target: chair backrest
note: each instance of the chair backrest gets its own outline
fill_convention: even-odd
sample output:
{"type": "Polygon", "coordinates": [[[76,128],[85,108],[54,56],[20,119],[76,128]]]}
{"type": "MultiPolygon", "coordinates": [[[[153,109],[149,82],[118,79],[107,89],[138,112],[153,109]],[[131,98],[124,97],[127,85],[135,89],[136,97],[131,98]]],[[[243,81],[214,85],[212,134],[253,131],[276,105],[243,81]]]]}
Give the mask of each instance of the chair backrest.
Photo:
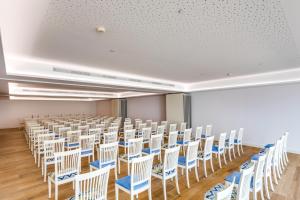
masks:
{"type": "Polygon", "coordinates": [[[218,149],[219,152],[223,152],[225,147],[225,143],[227,135],[227,133],[221,133],[219,138],[218,149]]]}
{"type": "Polygon", "coordinates": [[[75,200],[92,200],[90,199],[97,200],[107,199],[107,193],[109,176],[110,168],[106,167],[108,168],[104,168],[93,171],[88,173],[77,175],[75,179],[75,200]]]}
{"type": "Polygon", "coordinates": [[[194,142],[189,142],[187,147],[186,160],[186,165],[191,164],[191,163],[196,164],[197,160],[198,151],[199,141],[192,141],[194,142]]]}
{"type": "Polygon", "coordinates": [[[275,147],[273,146],[269,148],[265,151],[267,151],[266,154],[266,158],[264,170],[265,173],[269,173],[271,172],[272,162],[272,161],[274,154],[275,147]]]}
{"type": "Polygon", "coordinates": [[[237,199],[240,200],[249,200],[250,190],[250,186],[253,175],[254,168],[254,164],[253,164],[247,169],[245,169],[241,171],[241,173],[239,185],[237,191],[237,199]]]}
{"type": "Polygon", "coordinates": [[[138,129],[139,129],[139,126],[142,122],[143,121],[139,119],[135,119],[135,128],[138,129]]]}
{"type": "Polygon", "coordinates": [[[207,137],[211,135],[212,131],[212,125],[207,125],[206,128],[205,132],[205,136],[207,136],[207,137]]]}
{"type": "Polygon", "coordinates": [[[104,131],[102,130],[104,129],[99,128],[95,128],[93,129],[89,129],[89,131],[88,135],[95,135],[95,141],[100,141],[104,131]]]}
{"type": "Polygon", "coordinates": [[[232,194],[234,188],[235,182],[235,178],[234,178],[232,183],[226,188],[223,190],[219,192],[217,192],[216,196],[216,200],[231,200],[232,194]]]}
{"type": "Polygon", "coordinates": [[[119,123],[117,122],[112,122],[111,124],[110,122],[110,127],[119,127],[119,123]]]}
{"type": "Polygon", "coordinates": [[[276,164],[274,165],[278,164],[279,154],[279,147],[280,143],[278,139],[275,143],[275,146],[273,158],[273,164],[276,164]]]}
{"type": "Polygon", "coordinates": [[[44,140],[43,145],[44,145],[43,150],[44,148],[44,158],[45,162],[54,162],[54,153],[61,152],[65,151],[64,150],[64,146],[65,140],[64,138],[59,138],[61,139],[51,140],[44,140]]]}
{"type": "Polygon", "coordinates": [[[87,125],[81,125],[83,126],[78,126],[78,130],[81,130],[81,135],[87,135],[88,134],[89,126],[87,125]]]}
{"type": "Polygon", "coordinates": [[[37,138],[38,146],[38,152],[42,152],[44,148],[44,141],[47,140],[54,140],[55,138],[55,134],[53,133],[49,133],[47,134],[38,134],[37,138]]]}
{"type": "Polygon", "coordinates": [[[145,124],[146,122],[146,127],[151,127],[152,120],[146,120],[146,121],[145,124]]]}
{"type": "Polygon", "coordinates": [[[183,139],[183,144],[186,142],[190,142],[191,140],[191,138],[192,128],[188,129],[186,129],[184,130],[183,139]]]}
{"type": "Polygon", "coordinates": [[[90,122],[86,124],[89,126],[89,129],[93,129],[96,128],[96,123],[94,122],[90,122]]]}
{"type": "Polygon", "coordinates": [[[98,153],[98,157],[100,165],[101,165],[100,168],[110,165],[111,166],[116,166],[117,162],[118,148],[118,142],[114,142],[112,143],[104,144],[100,145],[98,153]]]}
{"type": "Polygon", "coordinates": [[[131,124],[127,124],[129,125],[124,125],[124,132],[127,130],[132,130],[133,129],[133,125],[131,124]]]}
{"type": "Polygon", "coordinates": [[[160,125],[163,125],[165,129],[165,131],[168,127],[168,121],[161,121],[160,125]]]}
{"type": "Polygon", "coordinates": [[[145,128],[147,128],[145,127],[150,128],[150,132],[151,131],[151,127],[148,127],[146,125],[146,123],[141,123],[138,125],[138,129],[136,129],[140,132],[145,128]]]}
{"type": "Polygon", "coordinates": [[[289,132],[285,132],[284,135],[285,137],[283,147],[285,149],[283,149],[286,154],[287,150],[287,142],[289,134],[289,132]]]}
{"type": "Polygon", "coordinates": [[[258,158],[257,165],[256,163],[253,179],[253,184],[254,188],[257,187],[263,187],[263,181],[264,169],[266,157],[266,155],[260,155],[258,158]]]}
{"type": "Polygon", "coordinates": [[[110,126],[112,127],[108,127],[108,133],[116,132],[118,134],[119,127],[117,126],[110,126]]]}
{"type": "Polygon", "coordinates": [[[63,125],[53,125],[53,131],[55,134],[59,134],[59,129],[65,126],[63,125]]]}
{"type": "Polygon", "coordinates": [[[149,144],[151,151],[152,152],[160,152],[161,148],[161,144],[163,135],[162,134],[158,134],[156,135],[152,135],[150,142],[150,146],[149,144]]]}
{"type": "Polygon", "coordinates": [[[244,130],[244,128],[240,128],[238,132],[237,140],[238,142],[242,142],[244,130]]]}
{"type": "Polygon", "coordinates": [[[157,127],[157,134],[164,134],[165,130],[165,126],[164,125],[160,125],[158,126],[157,127]]]}
{"type": "Polygon", "coordinates": [[[105,124],[101,124],[103,123],[99,124],[96,124],[96,128],[100,128],[104,131],[106,127],[105,124]]]}
{"type": "Polygon", "coordinates": [[[133,191],[136,186],[139,185],[143,185],[144,182],[145,187],[151,187],[151,179],[152,171],[153,155],[147,155],[149,156],[138,157],[140,158],[135,158],[132,160],[131,175],[131,185],[130,183],[131,186],[130,190],[133,191]]]}
{"type": "Polygon", "coordinates": [[[38,144],[38,135],[47,134],[49,133],[49,130],[47,129],[43,129],[39,130],[33,130],[32,138],[33,144],[36,148],[38,144]]]}
{"type": "Polygon", "coordinates": [[[68,174],[73,174],[73,173],[78,175],[80,171],[80,156],[81,152],[82,151],[79,149],[74,150],[54,153],[55,163],[55,177],[56,181],[60,180],[57,178],[68,174]]]}
{"type": "Polygon", "coordinates": [[[203,128],[201,125],[200,127],[196,127],[196,131],[195,132],[192,136],[194,140],[200,140],[201,138],[202,133],[203,129],[203,128]]]}
{"type": "Polygon", "coordinates": [[[79,138],[81,134],[81,131],[79,130],[75,130],[77,131],[68,131],[67,134],[67,140],[66,140],[68,144],[75,143],[79,143],[79,138]]]}
{"type": "Polygon", "coordinates": [[[134,129],[130,129],[132,130],[128,130],[124,131],[124,141],[127,142],[128,142],[129,139],[134,139],[135,138],[135,134],[136,130],[134,129]]]}
{"type": "Polygon", "coordinates": [[[145,128],[143,128],[142,131],[142,136],[144,140],[149,140],[150,142],[151,134],[151,128],[149,127],[145,128]]]}
{"type": "Polygon", "coordinates": [[[163,176],[173,176],[177,174],[177,171],[178,159],[180,147],[178,146],[173,148],[167,149],[166,148],[164,156],[163,171],[163,176]]]}
{"type": "Polygon", "coordinates": [[[72,131],[78,130],[78,127],[81,125],[78,123],[75,123],[71,124],[71,127],[72,131]]]}
{"type": "Polygon", "coordinates": [[[179,129],[180,132],[184,132],[187,126],[187,123],[185,122],[181,122],[180,127],[180,131],[179,129]]]}
{"type": "Polygon", "coordinates": [[[67,136],[67,132],[70,131],[71,131],[71,127],[62,127],[58,128],[58,133],[60,138],[66,138],[67,136]]]}
{"type": "Polygon", "coordinates": [[[93,149],[94,151],[95,139],[95,135],[81,135],[79,138],[79,140],[80,148],[82,152],[89,151],[94,152],[93,149]]]}
{"type": "Polygon", "coordinates": [[[177,131],[177,124],[170,124],[169,126],[169,130],[168,131],[170,132],[177,131]]]}
{"type": "Polygon", "coordinates": [[[207,156],[212,154],[212,148],[214,140],[214,136],[210,136],[205,139],[204,152],[203,151],[204,155],[204,158],[207,156]]]}
{"type": "Polygon", "coordinates": [[[156,122],[151,122],[151,128],[152,132],[157,132],[158,123],[156,122]]]}
{"type": "Polygon", "coordinates": [[[177,142],[178,132],[176,131],[172,132],[170,132],[168,138],[168,148],[172,148],[177,146],[177,142]]]}
{"type": "Polygon", "coordinates": [[[143,138],[136,138],[134,139],[129,139],[128,142],[128,158],[137,157],[141,156],[142,152],[143,142],[143,138]]]}
{"type": "Polygon", "coordinates": [[[118,141],[118,136],[117,132],[112,132],[110,133],[104,133],[103,138],[103,143],[106,144],[116,142],[118,141]]]}
{"type": "Polygon", "coordinates": [[[229,137],[229,146],[233,146],[234,145],[234,141],[236,133],[236,130],[231,130],[229,137]]]}

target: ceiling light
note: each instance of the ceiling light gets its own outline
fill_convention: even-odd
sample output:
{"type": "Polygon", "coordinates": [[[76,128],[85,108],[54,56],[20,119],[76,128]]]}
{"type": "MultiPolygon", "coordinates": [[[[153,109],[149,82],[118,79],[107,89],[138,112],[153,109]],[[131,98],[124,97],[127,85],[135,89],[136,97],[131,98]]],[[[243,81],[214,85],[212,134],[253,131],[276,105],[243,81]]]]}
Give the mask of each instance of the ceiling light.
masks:
{"type": "Polygon", "coordinates": [[[106,32],[106,31],[105,27],[101,26],[100,26],[96,28],[96,31],[102,33],[106,32]]]}
{"type": "Polygon", "coordinates": [[[104,99],[92,98],[60,98],[38,97],[32,97],[16,96],[9,96],[9,99],[12,100],[39,100],[39,101],[43,100],[47,100],[62,101],[95,101],[102,100],[104,99]]]}

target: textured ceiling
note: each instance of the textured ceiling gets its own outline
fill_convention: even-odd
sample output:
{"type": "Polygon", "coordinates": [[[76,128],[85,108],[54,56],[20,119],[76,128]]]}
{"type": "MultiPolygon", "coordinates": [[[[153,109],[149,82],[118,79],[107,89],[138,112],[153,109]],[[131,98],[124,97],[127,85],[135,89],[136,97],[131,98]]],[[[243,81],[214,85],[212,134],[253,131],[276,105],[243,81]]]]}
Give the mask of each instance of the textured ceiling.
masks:
{"type": "Polygon", "coordinates": [[[11,0],[10,3],[6,3],[2,22],[5,51],[9,54],[15,54],[33,57],[38,57],[106,69],[180,82],[195,82],[223,78],[228,76],[239,76],[299,67],[300,61],[294,34],[291,30],[286,15],[287,11],[279,0],[154,0],[150,1],[130,0],[113,0],[109,1],[91,0],[45,0],[41,1],[31,0],[25,2],[21,0],[11,0]],[[96,33],[95,28],[100,25],[106,26],[106,33],[96,33]]]}

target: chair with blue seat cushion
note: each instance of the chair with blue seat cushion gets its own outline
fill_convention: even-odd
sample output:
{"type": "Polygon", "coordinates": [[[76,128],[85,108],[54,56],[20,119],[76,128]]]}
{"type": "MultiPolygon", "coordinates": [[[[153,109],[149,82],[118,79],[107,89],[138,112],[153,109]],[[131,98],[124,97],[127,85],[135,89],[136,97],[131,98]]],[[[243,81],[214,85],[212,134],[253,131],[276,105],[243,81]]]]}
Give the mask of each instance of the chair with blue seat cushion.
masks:
{"type": "Polygon", "coordinates": [[[54,159],[55,171],[54,173],[50,173],[48,177],[48,182],[49,198],[51,198],[51,184],[52,182],[55,186],[55,200],[58,200],[58,186],[62,184],[68,183],[74,181],[76,176],[80,173],[80,156],[81,150],[79,149],[75,149],[77,150],[66,151],[64,152],[54,153],[54,159]]]}
{"type": "Polygon", "coordinates": [[[212,149],[214,140],[214,136],[210,136],[205,139],[205,143],[203,151],[199,151],[198,154],[198,161],[202,161],[203,162],[203,166],[204,172],[205,177],[207,177],[206,161],[210,160],[210,164],[212,172],[214,172],[213,162],[212,157],[212,149]]]}
{"type": "Polygon", "coordinates": [[[272,162],[274,154],[275,147],[271,147],[267,149],[265,153],[266,155],[266,159],[264,169],[264,186],[266,193],[267,198],[270,199],[269,186],[269,182],[270,184],[271,190],[274,191],[274,188],[272,180],[272,162]]]}
{"type": "Polygon", "coordinates": [[[128,141],[129,139],[133,139],[135,138],[135,134],[136,130],[134,129],[129,129],[131,130],[126,129],[125,131],[124,129],[124,135],[123,140],[120,140],[119,143],[119,147],[125,148],[124,149],[125,154],[127,151],[128,145],[128,141]]]}
{"type": "Polygon", "coordinates": [[[81,158],[89,157],[88,158],[88,162],[90,162],[90,158],[92,157],[92,161],[96,160],[95,159],[94,153],[95,139],[95,135],[81,135],[79,138],[79,146],[81,150],[81,158]]]}
{"type": "Polygon", "coordinates": [[[232,184],[231,184],[227,187],[223,184],[220,183],[211,188],[206,192],[204,196],[204,200],[227,200],[236,199],[236,194],[237,196],[236,190],[234,187],[234,182],[236,181],[233,181],[232,184]]]}
{"type": "Polygon", "coordinates": [[[132,162],[133,158],[137,158],[142,156],[143,138],[141,137],[142,138],[129,139],[128,142],[128,149],[127,154],[120,154],[118,160],[118,171],[120,174],[120,167],[121,161],[127,163],[128,171],[128,176],[130,173],[130,163],[132,162]]]}
{"type": "Polygon", "coordinates": [[[61,152],[65,151],[64,150],[64,146],[65,140],[64,138],[59,138],[61,139],[51,140],[45,140],[43,144],[44,154],[44,155],[42,158],[42,174],[44,177],[44,182],[46,182],[47,174],[47,170],[49,165],[53,165],[55,164],[54,153],[61,152]]]}
{"type": "Polygon", "coordinates": [[[137,195],[142,192],[148,190],[148,195],[150,200],[152,196],[151,191],[151,176],[153,159],[153,155],[147,155],[149,156],[145,156],[137,158],[133,158],[132,160],[132,164],[130,176],[126,176],[115,181],[115,192],[116,194],[115,199],[118,200],[119,194],[119,189],[120,189],[125,192],[130,194],[132,200],[133,198],[134,200],[134,196],[137,195]]]}
{"type": "Polygon", "coordinates": [[[178,167],[182,169],[182,175],[183,173],[184,168],[185,170],[187,186],[189,188],[190,188],[189,179],[189,170],[193,168],[195,169],[195,173],[197,181],[199,182],[198,172],[197,167],[197,155],[198,151],[199,141],[192,141],[194,142],[189,142],[187,147],[186,156],[179,156],[178,161],[178,167]]]}
{"type": "Polygon", "coordinates": [[[225,146],[225,148],[228,152],[230,161],[232,161],[231,154],[231,150],[235,159],[236,157],[235,152],[235,148],[234,141],[236,133],[236,130],[231,130],[229,137],[226,141],[225,146]]]}
{"type": "Polygon", "coordinates": [[[74,131],[69,131],[67,132],[67,136],[65,146],[67,150],[71,150],[74,149],[79,148],[80,144],[79,143],[79,137],[81,136],[81,132],[80,130],[76,130],[74,131]]]}
{"type": "Polygon", "coordinates": [[[243,150],[242,142],[244,130],[244,128],[240,128],[238,132],[237,136],[234,140],[234,144],[237,148],[238,155],[241,156],[241,153],[244,153],[243,150]]]}
{"type": "Polygon", "coordinates": [[[152,170],[152,176],[153,176],[162,180],[163,186],[164,198],[165,200],[167,199],[166,186],[167,180],[175,178],[176,189],[178,194],[180,194],[178,181],[178,177],[177,168],[178,164],[177,162],[179,154],[180,147],[178,146],[173,148],[167,149],[165,150],[164,159],[164,163],[160,164],[154,166],[152,170]]]}
{"type": "Polygon", "coordinates": [[[207,125],[205,130],[204,134],[201,135],[202,139],[206,139],[208,137],[212,134],[212,125],[207,125]]]}
{"type": "Polygon", "coordinates": [[[41,157],[44,153],[44,141],[47,140],[54,140],[55,138],[55,134],[53,133],[48,133],[48,131],[43,132],[45,133],[41,133],[37,135],[37,146],[34,150],[34,152],[35,164],[36,162],[38,163],[38,167],[40,167],[41,159],[41,157]]]}
{"type": "Polygon", "coordinates": [[[191,137],[192,129],[185,129],[183,135],[184,136],[180,136],[183,138],[179,138],[181,139],[177,141],[177,143],[182,149],[184,153],[185,156],[185,149],[190,141],[191,141],[191,137]]]}
{"type": "Polygon", "coordinates": [[[227,164],[225,153],[225,147],[226,133],[221,133],[219,139],[218,146],[214,145],[212,147],[212,153],[218,156],[219,167],[222,168],[221,159],[221,155],[223,155],[224,163],[227,164]]]}
{"type": "Polygon", "coordinates": [[[85,200],[94,200],[99,199],[103,200],[107,199],[107,193],[109,174],[110,169],[111,168],[108,167],[100,169],[88,173],[77,175],[75,179],[75,196],[68,198],[68,200],[78,200],[76,199],[85,200]]]}
{"type": "Polygon", "coordinates": [[[175,132],[170,132],[168,136],[168,143],[167,143],[162,146],[162,150],[163,149],[173,148],[177,146],[177,141],[178,135],[177,131],[173,131],[175,132]]]}
{"type": "Polygon", "coordinates": [[[162,134],[158,134],[156,135],[152,135],[150,141],[149,148],[144,148],[142,151],[142,153],[147,155],[151,154],[155,156],[158,156],[159,161],[161,161],[161,147],[162,139],[163,135],[162,134]]]}
{"type": "Polygon", "coordinates": [[[100,169],[102,168],[109,167],[110,169],[114,169],[115,175],[115,179],[117,179],[117,164],[118,146],[118,142],[113,142],[115,143],[101,144],[99,147],[98,152],[97,150],[98,156],[98,160],[95,161],[90,163],[90,171],[100,169]]]}
{"type": "Polygon", "coordinates": [[[89,135],[95,135],[95,145],[98,146],[99,146],[101,142],[101,138],[103,137],[104,130],[101,128],[90,128],[88,134],[89,135]]]}

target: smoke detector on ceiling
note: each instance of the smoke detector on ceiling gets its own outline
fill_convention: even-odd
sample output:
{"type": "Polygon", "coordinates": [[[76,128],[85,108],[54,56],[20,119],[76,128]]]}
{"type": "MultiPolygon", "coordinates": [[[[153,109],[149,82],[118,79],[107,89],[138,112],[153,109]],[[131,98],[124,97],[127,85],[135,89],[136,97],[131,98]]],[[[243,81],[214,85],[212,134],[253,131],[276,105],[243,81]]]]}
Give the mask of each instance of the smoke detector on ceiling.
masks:
{"type": "Polygon", "coordinates": [[[101,26],[97,27],[96,26],[96,31],[102,33],[104,33],[106,31],[105,27],[101,26]]]}

